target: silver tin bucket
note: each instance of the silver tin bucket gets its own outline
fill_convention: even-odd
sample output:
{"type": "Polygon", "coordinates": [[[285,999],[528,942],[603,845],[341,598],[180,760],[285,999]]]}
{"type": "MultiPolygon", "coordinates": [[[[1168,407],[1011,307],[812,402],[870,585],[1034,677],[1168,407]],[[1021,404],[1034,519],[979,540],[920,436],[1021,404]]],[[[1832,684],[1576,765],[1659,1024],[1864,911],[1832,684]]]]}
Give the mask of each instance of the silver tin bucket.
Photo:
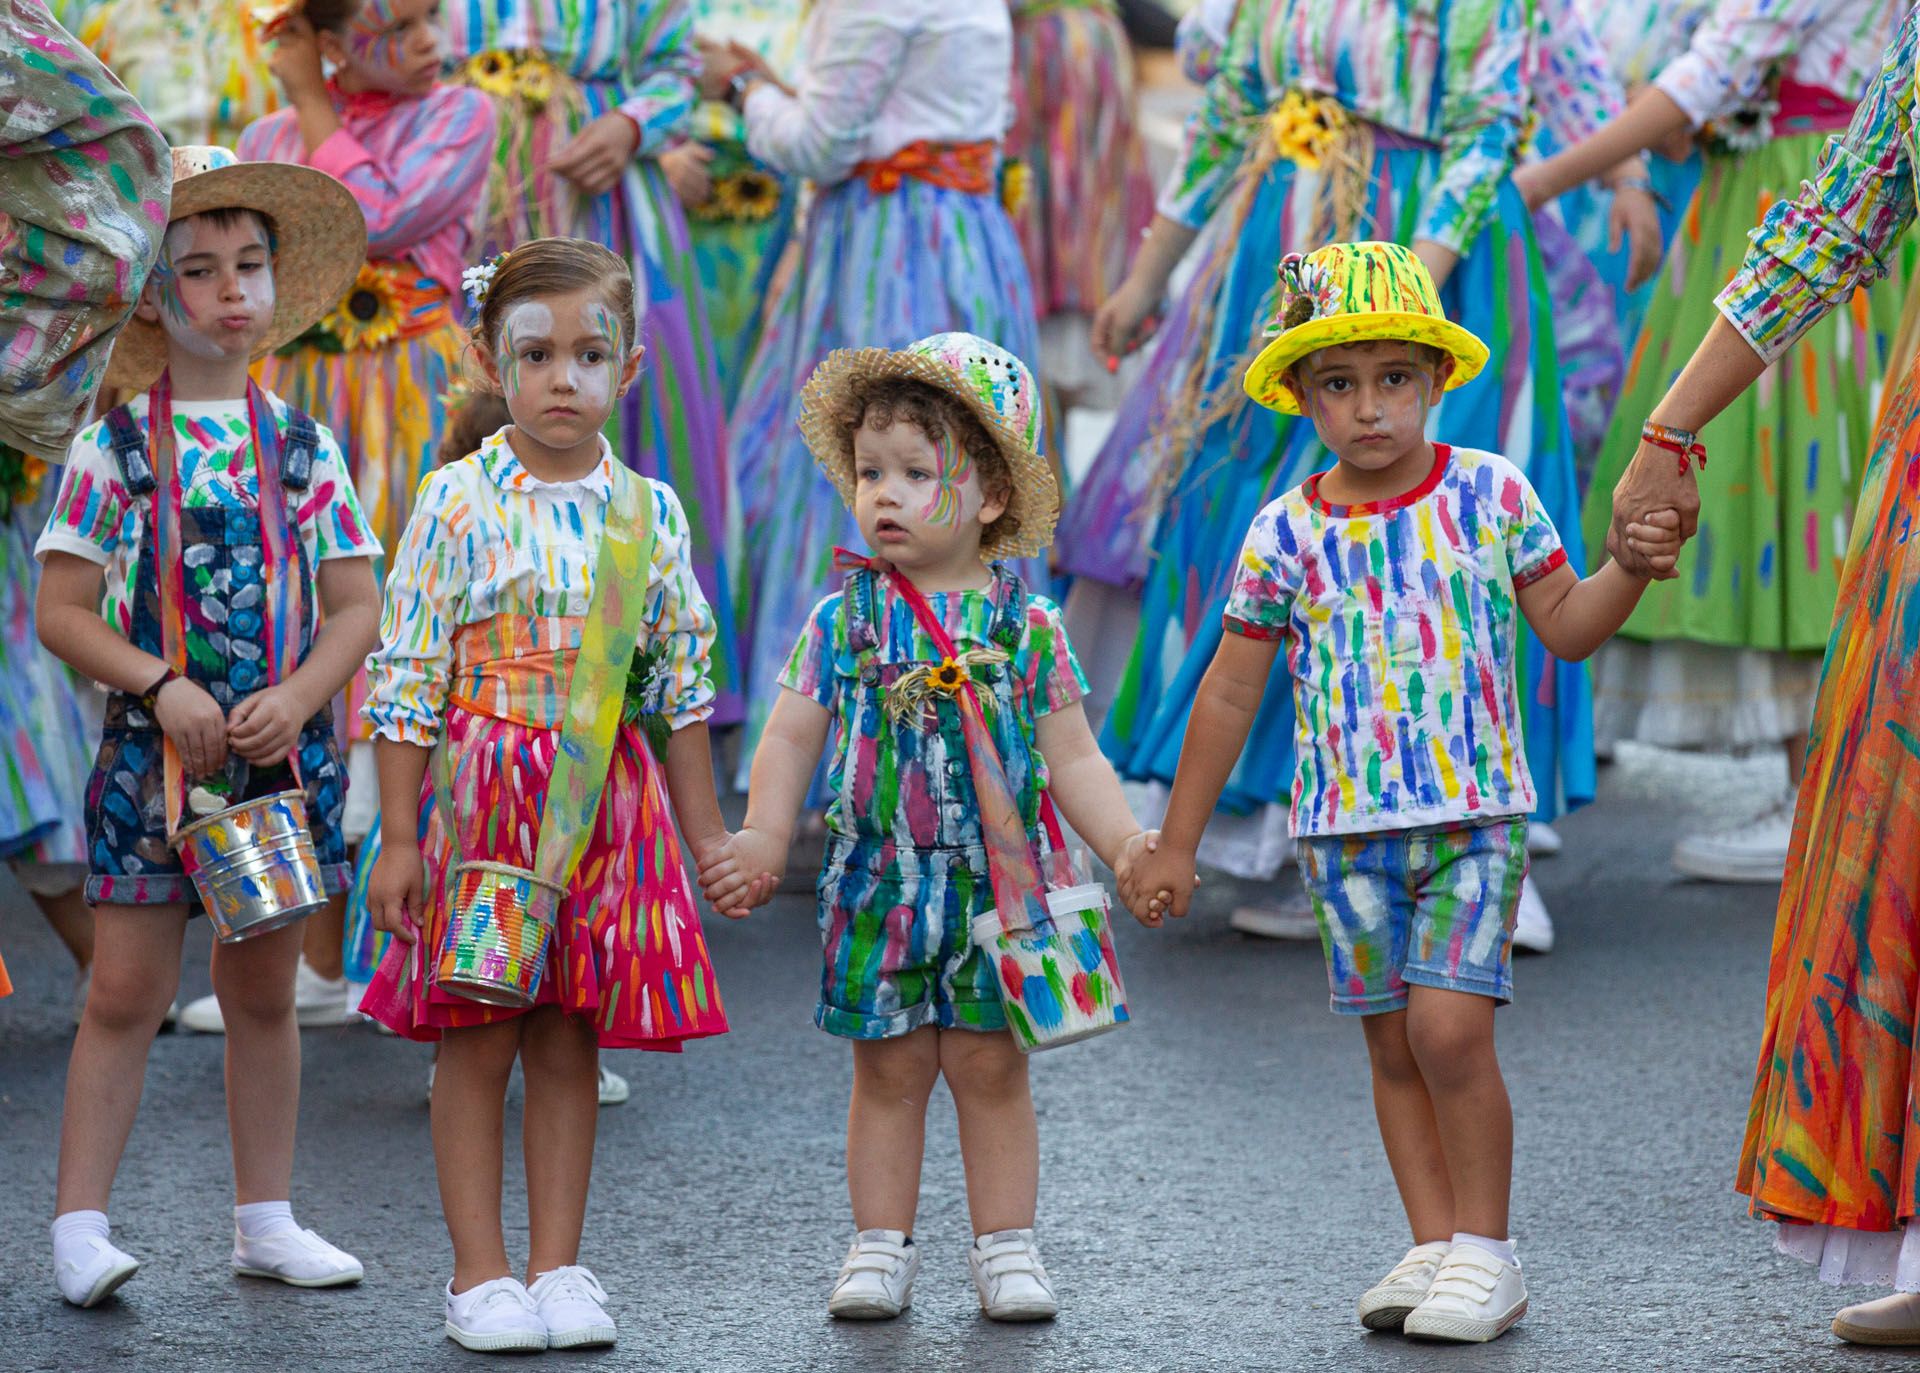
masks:
{"type": "Polygon", "coordinates": [[[171,840],[187,874],[191,877],[220,942],[233,943],[271,932],[321,909],[328,902],[308,825],[304,793],[292,789],[237,805],[183,827],[171,840]]]}
{"type": "Polygon", "coordinates": [[[496,863],[472,862],[455,866],[447,926],[437,954],[434,983],[465,998],[488,1005],[521,1008],[535,1004],[564,891],[526,869],[496,863]]]}

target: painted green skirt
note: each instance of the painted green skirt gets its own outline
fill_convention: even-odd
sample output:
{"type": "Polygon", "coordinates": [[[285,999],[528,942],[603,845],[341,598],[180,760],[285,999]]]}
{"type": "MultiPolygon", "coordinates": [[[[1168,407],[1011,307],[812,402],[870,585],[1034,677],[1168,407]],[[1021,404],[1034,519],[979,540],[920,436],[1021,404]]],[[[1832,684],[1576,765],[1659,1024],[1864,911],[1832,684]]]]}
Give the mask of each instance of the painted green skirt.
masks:
{"type": "MultiPolygon", "coordinates": [[[[1855,507],[1900,316],[1904,285],[1914,275],[1915,239],[1908,236],[1891,282],[1828,315],[1702,434],[1710,461],[1699,477],[1702,506],[1698,534],[1682,556],[1680,578],[1652,584],[1621,634],[1646,641],[1689,640],[1732,648],[1821,651],[1827,642],[1855,507]]],[[[1750,233],[1776,201],[1794,196],[1827,140],[1823,133],[1783,136],[1755,154],[1708,157],[1701,183],[1673,241],[1629,365],[1626,382],[1586,500],[1583,523],[1588,548],[1603,549],[1614,487],[1636,449],[1641,428],[1719,315],[1713,300],[1742,265],[1750,233]]]]}

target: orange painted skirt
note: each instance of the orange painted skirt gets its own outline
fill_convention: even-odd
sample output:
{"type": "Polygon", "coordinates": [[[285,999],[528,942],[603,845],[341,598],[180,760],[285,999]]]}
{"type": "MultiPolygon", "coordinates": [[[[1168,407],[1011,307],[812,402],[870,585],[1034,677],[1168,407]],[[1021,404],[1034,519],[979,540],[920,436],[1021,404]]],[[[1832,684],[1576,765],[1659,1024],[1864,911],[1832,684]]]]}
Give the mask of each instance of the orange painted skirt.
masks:
{"type": "Polygon", "coordinates": [[[1772,948],[1763,1040],[1738,1179],[1756,1214],[1871,1231],[1891,1231],[1920,1212],[1920,1116],[1916,1115],[1915,1015],[1920,1004],[1920,538],[1920,369],[1915,369],[1883,410],[1859,501],[1825,664],[1772,948]]]}

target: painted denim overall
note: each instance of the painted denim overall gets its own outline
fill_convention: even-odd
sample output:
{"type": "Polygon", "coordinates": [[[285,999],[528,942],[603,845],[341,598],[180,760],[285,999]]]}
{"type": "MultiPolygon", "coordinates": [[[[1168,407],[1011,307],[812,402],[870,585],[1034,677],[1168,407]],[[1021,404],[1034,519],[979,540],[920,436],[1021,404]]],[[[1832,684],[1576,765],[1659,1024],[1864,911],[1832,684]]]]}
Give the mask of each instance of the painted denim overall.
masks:
{"type": "MultiPolygon", "coordinates": [[[[88,789],[89,902],[131,905],[187,904],[197,912],[199,898],[169,844],[161,728],[136,695],[115,691],[109,696],[99,756],[88,789]]],[[[182,508],[180,530],[185,589],[186,677],[207,690],[224,712],[270,684],[262,575],[266,554],[258,508],[182,508]]],[[[340,824],[346,776],[328,708],[302,727],[296,747],[311,833],[327,891],[345,891],[350,875],[340,824]]],[[[283,489],[291,493],[307,490],[318,445],[318,431],[308,415],[290,410],[282,434],[267,401],[255,392],[255,462],[277,461],[283,489]]],[[[156,521],[149,520],[137,561],[131,643],[145,651],[164,657],[156,521]]],[[[144,432],[125,406],[106,416],[107,433],[125,485],[135,499],[156,499],[158,485],[144,432]]],[[[224,770],[234,803],[288,789],[295,784],[287,767],[255,767],[231,754],[224,770]]],[[[302,596],[296,660],[304,660],[314,635],[313,597],[302,596]]],[[[314,571],[304,545],[294,539],[302,585],[312,587],[314,571]]]]}

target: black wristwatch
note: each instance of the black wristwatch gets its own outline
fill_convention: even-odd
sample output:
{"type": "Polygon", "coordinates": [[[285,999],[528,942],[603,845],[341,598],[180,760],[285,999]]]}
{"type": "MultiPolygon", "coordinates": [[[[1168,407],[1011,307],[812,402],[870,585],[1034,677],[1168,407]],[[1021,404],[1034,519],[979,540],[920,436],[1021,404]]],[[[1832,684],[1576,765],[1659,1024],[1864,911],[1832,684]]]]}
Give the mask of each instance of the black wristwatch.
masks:
{"type": "Polygon", "coordinates": [[[157,697],[167,684],[180,679],[182,675],[169,664],[158,679],[139,698],[141,706],[150,714],[157,709],[157,697]]]}
{"type": "Polygon", "coordinates": [[[744,104],[748,93],[754,83],[765,79],[763,74],[751,66],[743,66],[730,80],[728,84],[727,103],[740,113],[744,114],[744,104]]]}

